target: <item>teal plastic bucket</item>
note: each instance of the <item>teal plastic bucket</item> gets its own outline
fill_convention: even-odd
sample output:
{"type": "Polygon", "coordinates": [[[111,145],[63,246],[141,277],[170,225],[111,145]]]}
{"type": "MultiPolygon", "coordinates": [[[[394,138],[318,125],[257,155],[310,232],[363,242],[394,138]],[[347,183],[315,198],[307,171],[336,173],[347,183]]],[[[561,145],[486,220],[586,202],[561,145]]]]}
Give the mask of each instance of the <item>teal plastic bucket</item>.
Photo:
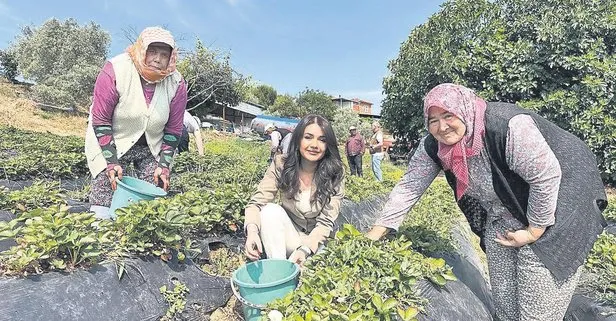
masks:
{"type": "Polygon", "coordinates": [[[115,210],[119,208],[127,206],[132,203],[143,200],[153,200],[154,198],[166,196],[167,194],[164,190],[148,182],[129,176],[123,176],[122,181],[116,178],[117,188],[113,194],[112,202],[108,212],[115,218],[115,210]]]}
{"type": "Polygon", "coordinates": [[[255,321],[260,320],[261,315],[261,311],[267,303],[285,296],[296,288],[298,284],[300,269],[298,265],[287,260],[277,259],[265,259],[249,263],[242,266],[233,272],[231,283],[233,291],[236,296],[243,304],[244,319],[247,321],[255,321]],[[239,294],[236,289],[236,285],[239,289],[239,294]]]}

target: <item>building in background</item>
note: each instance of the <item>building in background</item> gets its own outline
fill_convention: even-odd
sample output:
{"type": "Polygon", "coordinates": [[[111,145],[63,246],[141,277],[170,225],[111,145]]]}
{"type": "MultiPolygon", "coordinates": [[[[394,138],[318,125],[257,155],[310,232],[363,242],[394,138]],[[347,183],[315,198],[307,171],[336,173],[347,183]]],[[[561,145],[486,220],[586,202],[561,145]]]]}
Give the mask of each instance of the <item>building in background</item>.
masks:
{"type": "Polygon", "coordinates": [[[234,130],[236,132],[243,133],[249,131],[253,119],[258,116],[263,114],[264,107],[254,103],[248,102],[241,102],[236,106],[231,106],[219,104],[217,103],[215,108],[208,114],[221,119],[225,122],[229,122],[233,124],[234,130]]]}
{"type": "Polygon", "coordinates": [[[368,118],[379,119],[382,117],[377,114],[373,114],[372,107],[373,103],[356,98],[348,99],[340,96],[337,98],[332,98],[332,101],[340,108],[349,108],[356,112],[359,116],[363,118],[368,118]]]}

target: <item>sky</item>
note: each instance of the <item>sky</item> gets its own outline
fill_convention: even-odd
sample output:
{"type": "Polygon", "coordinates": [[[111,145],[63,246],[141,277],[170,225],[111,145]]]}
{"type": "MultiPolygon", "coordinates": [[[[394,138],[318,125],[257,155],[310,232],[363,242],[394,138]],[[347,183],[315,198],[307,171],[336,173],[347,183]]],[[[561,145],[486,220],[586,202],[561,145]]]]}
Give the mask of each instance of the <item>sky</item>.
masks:
{"type": "Polygon", "coordinates": [[[81,24],[93,21],[109,32],[112,39],[108,57],[112,57],[122,52],[129,44],[124,31],[133,29],[139,32],[145,27],[157,25],[165,27],[173,33],[180,47],[189,49],[193,48],[197,37],[208,47],[230,54],[234,69],[258,82],[272,86],[281,94],[295,95],[306,88],[322,90],[335,97],[358,98],[374,103],[373,113],[379,114],[382,96],[382,79],[388,74],[387,63],[398,55],[400,46],[413,28],[425,21],[440,9],[441,0],[210,0],[193,1],[167,0],[146,1],[142,0],[56,1],[0,0],[0,48],[7,48],[25,25],[39,25],[53,17],[60,19],[74,18],[81,24]]]}

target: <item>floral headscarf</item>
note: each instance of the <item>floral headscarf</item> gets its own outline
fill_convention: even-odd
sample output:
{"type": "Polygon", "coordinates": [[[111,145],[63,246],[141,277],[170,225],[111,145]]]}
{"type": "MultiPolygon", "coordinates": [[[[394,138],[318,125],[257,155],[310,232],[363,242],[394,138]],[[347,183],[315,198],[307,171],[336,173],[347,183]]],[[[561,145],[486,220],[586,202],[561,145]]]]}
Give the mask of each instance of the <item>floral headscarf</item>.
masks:
{"type": "Polygon", "coordinates": [[[426,128],[428,127],[428,113],[430,107],[439,107],[455,115],[463,121],[466,127],[466,132],[463,138],[457,143],[453,145],[448,145],[438,142],[438,156],[445,170],[451,170],[456,178],[456,198],[459,200],[469,186],[468,162],[466,158],[479,155],[483,147],[483,137],[485,130],[485,125],[484,121],[487,104],[483,99],[478,96],[470,89],[463,86],[449,83],[445,83],[435,87],[428,93],[424,99],[424,117],[426,128]]]}
{"type": "Polygon", "coordinates": [[[126,51],[130,56],[141,77],[149,83],[156,83],[161,81],[176,70],[176,64],[178,53],[173,36],[170,32],[160,27],[148,27],[143,30],[134,44],[127,47],[126,51]],[[149,45],[156,42],[168,44],[172,49],[168,66],[166,70],[158,70],[147,66],[145,62],[146,54],[149,45]]]}

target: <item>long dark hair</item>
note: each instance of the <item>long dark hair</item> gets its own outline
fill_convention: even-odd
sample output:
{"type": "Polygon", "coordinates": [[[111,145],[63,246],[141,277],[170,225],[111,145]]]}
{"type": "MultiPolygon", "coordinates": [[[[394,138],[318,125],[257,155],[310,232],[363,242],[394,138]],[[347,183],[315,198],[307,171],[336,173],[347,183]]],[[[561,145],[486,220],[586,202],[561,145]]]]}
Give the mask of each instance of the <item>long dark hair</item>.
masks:
{"type": "Polygon", "coordinates": [[[332,195],[336,193],[342,181],[344,171],[337,144],[337,140],[332,127],[329,121],[320,115],[310,114],[301,119],[292,134],[290,143],[288,153],[284,161],[284,165],[282,171],[277,183],[279,189],[289,197],[295,197],[298,193],[300,189],[299,170],[302,157],[300,153],[300,143],[303,138],[306,127],[312,124],[316,124],[321,128],[324,133],[326,148],[323,158],[319,160],[314,173],[314,180],[316,184],[316,191],[311,201],[312,204],[319,203],[323,206],[329,204],[332,195]]]}

